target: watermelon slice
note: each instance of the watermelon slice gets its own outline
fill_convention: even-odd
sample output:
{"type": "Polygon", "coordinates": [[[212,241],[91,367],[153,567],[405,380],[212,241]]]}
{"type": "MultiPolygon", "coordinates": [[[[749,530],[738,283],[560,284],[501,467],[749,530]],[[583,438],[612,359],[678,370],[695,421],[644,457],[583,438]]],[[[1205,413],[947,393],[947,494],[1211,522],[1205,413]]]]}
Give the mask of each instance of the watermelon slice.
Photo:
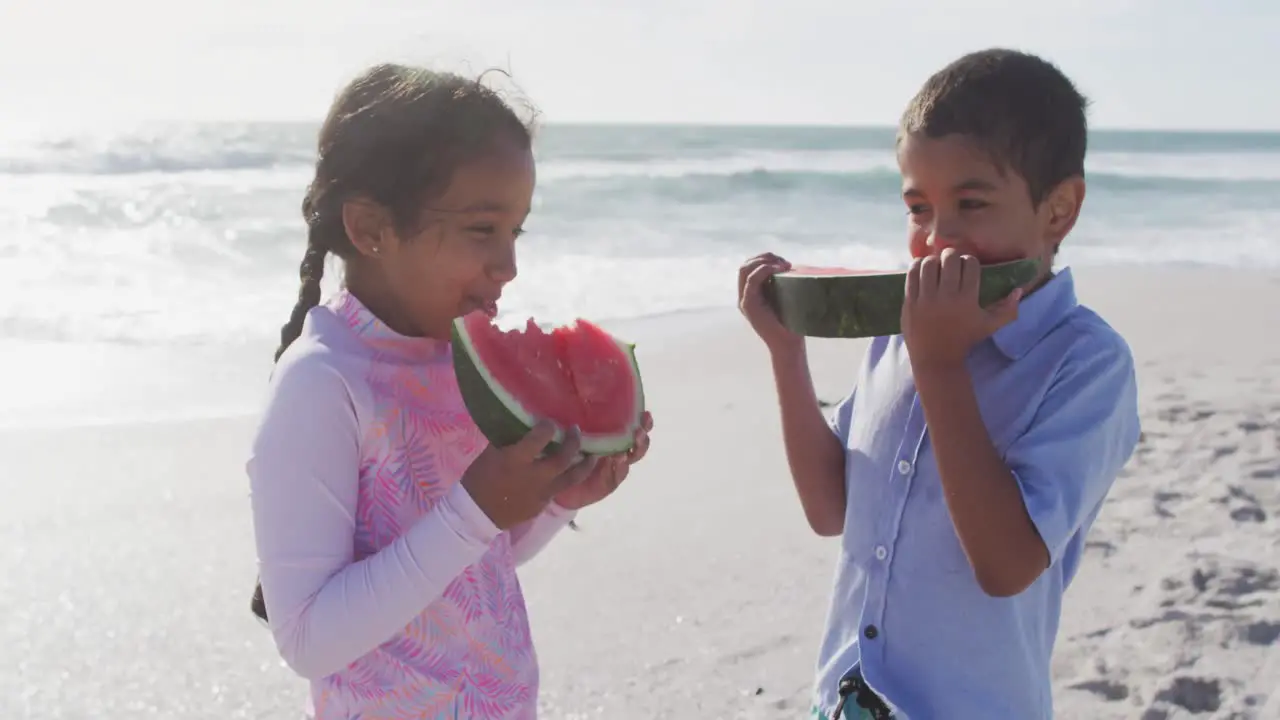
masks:
{"type": "Polygon", "coordinates": [[[585,319],[546,331],[530,319],[523,330],[501,330],[483,312],[476,312],[454,320],[452,352],[459,388],[468,412],[485,437],[497,447],[513,444],[526,434],[539,418],[552,421],[559,429],[550,451],[563,439],[563,431],[576,425],[582,434],[582,453],[605,456],[630,450],[645,409],[645,399],[634,345],[618,339],[585,319]]]}
{"type": "MultiPolygon", "coordinates": [[[[774,308],[784,326],[800,335],[827,338],[858,338],[900,334],[900,320],[905,294],[906,272],[862,270],[828,267],[793,266],[791,270],[773,275],[765,287],[765,296],[774,308]]],[[[1005,297],[1015,289],[1035,280],[1040,263],[1033,259],[1021,259],[982,266],[978,301],[985,307],[1005,297]]]]}

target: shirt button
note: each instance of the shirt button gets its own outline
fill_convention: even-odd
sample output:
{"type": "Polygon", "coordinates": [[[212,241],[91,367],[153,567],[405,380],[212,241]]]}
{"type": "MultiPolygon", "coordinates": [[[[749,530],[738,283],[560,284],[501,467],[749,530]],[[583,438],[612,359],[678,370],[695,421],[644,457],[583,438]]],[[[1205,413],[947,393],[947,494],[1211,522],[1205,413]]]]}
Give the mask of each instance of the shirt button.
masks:
{"type": "Polygon", "coordinates": [[[898,470],[901,474],[906,475],[910,473],[912,466],[910,462],[906,460],[901,460],[898,464],[898,470]]]}
{"type": "Polygon", "coordinates": [[[874,551],[875,557],[879,560],[884,560],[887,556],[887,549],[882,545],[876,547],[874,551]]]}
{"type": "Polygon", "coordinates": [[[878,630],[875,625],[867,625],[864,629],[864,634],[866,638],[874,640],[878,635],[878,630]]]}

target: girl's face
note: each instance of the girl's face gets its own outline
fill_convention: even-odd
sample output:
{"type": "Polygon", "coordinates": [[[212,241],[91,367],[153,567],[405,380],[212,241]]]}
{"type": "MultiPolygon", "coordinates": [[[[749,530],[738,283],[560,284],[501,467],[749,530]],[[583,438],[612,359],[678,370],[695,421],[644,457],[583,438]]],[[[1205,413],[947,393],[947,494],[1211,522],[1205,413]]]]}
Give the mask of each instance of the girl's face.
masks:
{"type": "Polygon", "coordinates": [[[389,222],[381,222],[377,233],[352,232],[352,223],[348,222],[348,231],[361,254],[359,268],[348,267],[348,287],[388,325],[401,334],[448,340],[453,319],[480,309],[494,315],[504,286],[517,276],[515,244],[531,206],[535,183],[535,165],[531,150],[504,139],[485,155],[457,167],[447,190],[423,207],[421,227],[414,235],[400,238],[389,222]],[[356,276],[376,273],[382,277],[353,286],[356,276]]]}

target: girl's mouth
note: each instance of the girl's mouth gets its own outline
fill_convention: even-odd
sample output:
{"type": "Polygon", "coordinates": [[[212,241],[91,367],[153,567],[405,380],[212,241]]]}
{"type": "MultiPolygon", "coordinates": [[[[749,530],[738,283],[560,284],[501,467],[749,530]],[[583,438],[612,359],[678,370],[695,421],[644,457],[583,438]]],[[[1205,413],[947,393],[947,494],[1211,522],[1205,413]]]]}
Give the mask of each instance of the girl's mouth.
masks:
{"type": "Polygon", "coordinates": [[[491,319],[496,317],[498,313],[497,300],[486,300],[476,296],[468,298],[467,303],[469,307],[469,311],[478,311],[483,313],[491,319]]]}

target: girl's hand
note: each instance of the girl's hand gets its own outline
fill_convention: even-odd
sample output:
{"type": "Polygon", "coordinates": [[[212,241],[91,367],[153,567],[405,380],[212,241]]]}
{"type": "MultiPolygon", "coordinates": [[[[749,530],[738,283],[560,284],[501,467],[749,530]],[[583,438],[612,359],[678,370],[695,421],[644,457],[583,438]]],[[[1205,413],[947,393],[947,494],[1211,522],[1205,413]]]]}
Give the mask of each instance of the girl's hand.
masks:
{"type": "Polygon", "coordinates": [[[636,431],[635,443],[631,450],[626,453],[602,458],[593,471],[584,481],[561,491],[554,498],[556,504],[568,510],[576,510],[601,501],[614,492],[628,475],[630,465],[636,463],[644,457],[649,447],[649,433],[653,426],[651,414],[645,411],[642,418],[641,428],[636,431]]]}
{"type": "Polygon", "coordinates": [[[554,438],[555,425],[542,420],[515,444],[500,448],[490,445],[480,453],[464,473],[461,483],[477,505],[501,531],[538,516],[552,499],[591,476],[599,463],[599,458],[589,456],[578,460],[581,438],[576,429],[568,433],[557,452],[543,457],[542,452],[554,438]]]}

